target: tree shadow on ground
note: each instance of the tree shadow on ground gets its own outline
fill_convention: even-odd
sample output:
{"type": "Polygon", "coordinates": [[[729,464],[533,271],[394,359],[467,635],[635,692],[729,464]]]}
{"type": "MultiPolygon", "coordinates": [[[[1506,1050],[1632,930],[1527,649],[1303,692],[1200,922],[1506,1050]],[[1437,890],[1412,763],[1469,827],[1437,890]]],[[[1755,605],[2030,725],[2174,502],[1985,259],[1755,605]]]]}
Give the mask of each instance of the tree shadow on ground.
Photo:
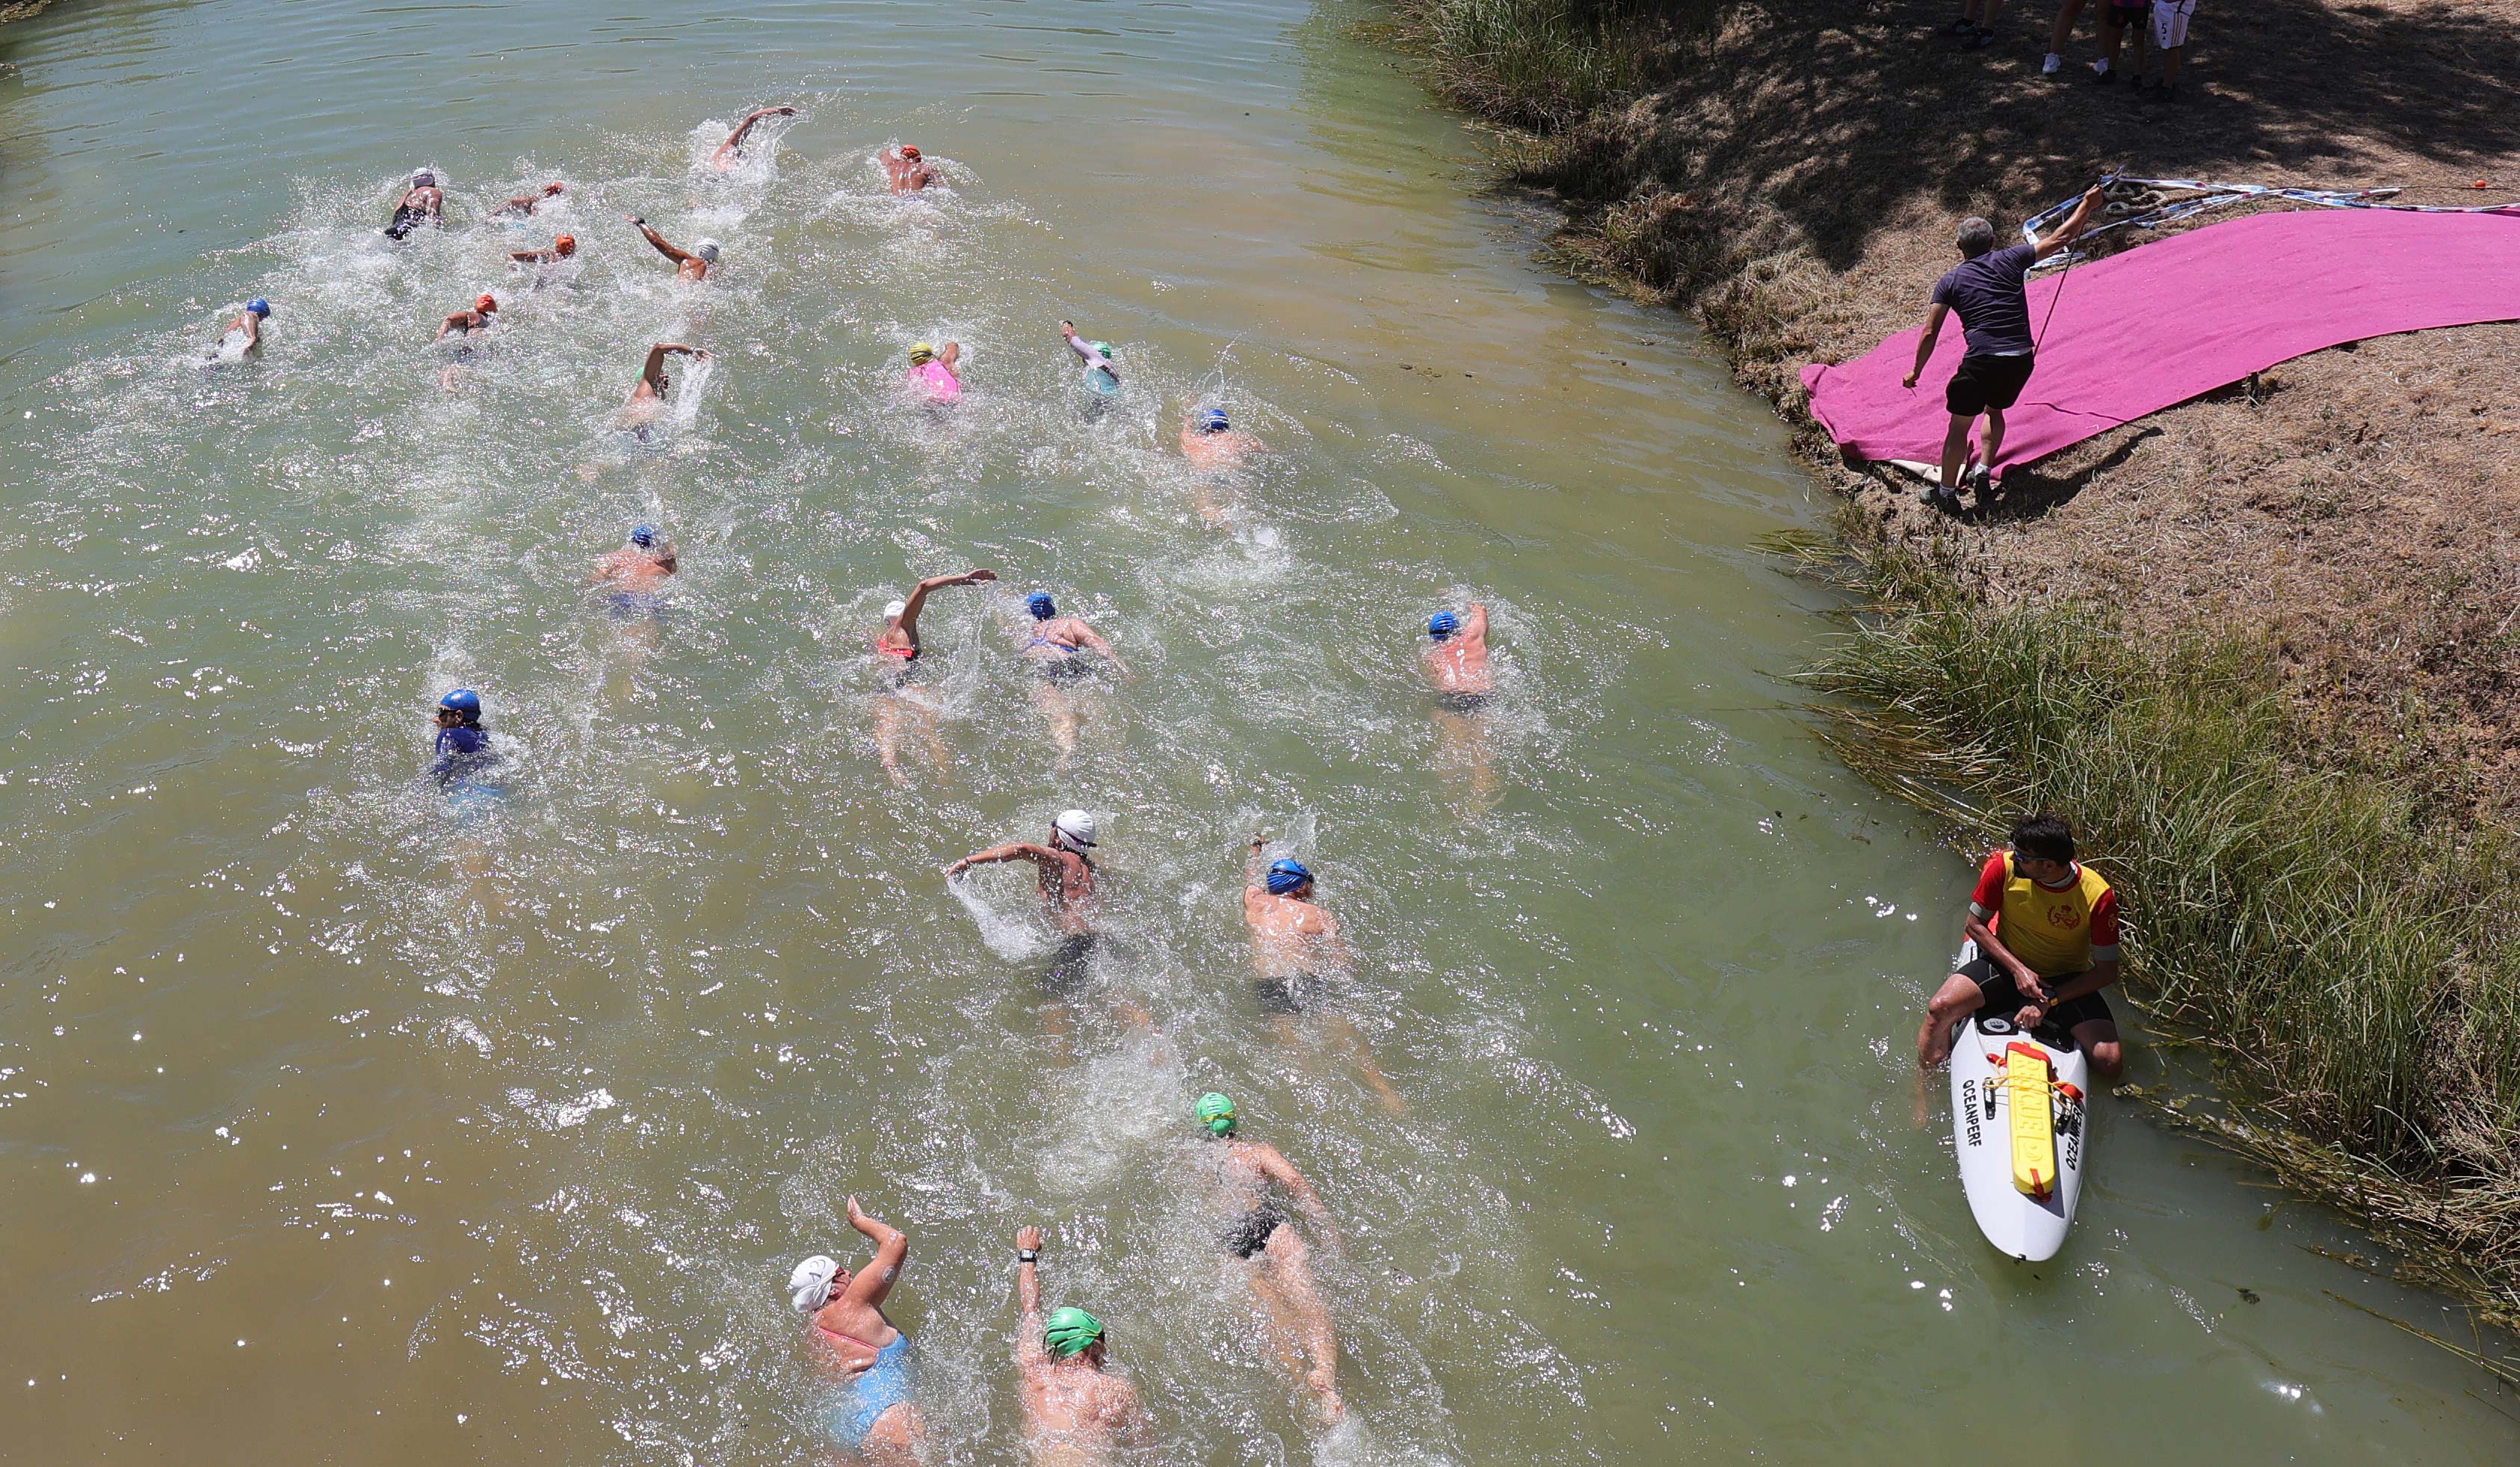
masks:
{"type": "Polygon", "coordinates": [[[2177,103],[2138,100],[2126,85],[2094,85],[2088,70],[2101,0],[2088,4],[2058,78],[2039,74],[2054,3],[2008,5],[1996,46],[1971,53],[1937,31],[1958,10],[1952,0],[1807,0],[1789,22],[1741,12],[1693,67],[1617,125],[1642,131],[1614,195],[1651,180],[1685,191],[1692,177],[1750,177],[1833,271],[1856,265],[1872,231],[1906,204],[1924,198],[1953,212],[2018,216],[2065,197],[2110,168],[2144,176],[2217,174],[2245,181],[2394,183],[2374,171],[2428,161],[2441,188],[2449,171],[2520,150],[2520,9],[2500,0],[2342,4],[2288,0],[2204,8],[2194,23],[2177,103]]]}

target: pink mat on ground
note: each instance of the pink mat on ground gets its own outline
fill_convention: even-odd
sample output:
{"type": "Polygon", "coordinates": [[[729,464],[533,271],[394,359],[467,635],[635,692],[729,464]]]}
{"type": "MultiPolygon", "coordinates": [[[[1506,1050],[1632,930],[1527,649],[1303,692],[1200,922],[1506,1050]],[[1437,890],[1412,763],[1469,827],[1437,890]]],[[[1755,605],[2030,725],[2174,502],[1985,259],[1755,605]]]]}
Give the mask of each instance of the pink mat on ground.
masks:
{"type": "MultiPolygon", "coordinates": [[[[2002,472],[2294,357],[2349,341],[2425,329],[2520,318],[2520,217],[2324,209],[2252,216],[2199,229],[2032,282],[2028,294],[2033,332],[2048,321],[2034,373],[2007,420],[2002,472]]],[[[1958,322],[1954,315],[1914,391],[1902,387],[1920,332],[1903,331],[1853,363],[1803,369],[1813,413],[1842,448],[1863,459],[1938,461],[1949,419],[1942,395],[1964,350],[1958,322]]],[[[1915,284],[1915,315],[1921,323],[1932,282],[1915,284]]]]}

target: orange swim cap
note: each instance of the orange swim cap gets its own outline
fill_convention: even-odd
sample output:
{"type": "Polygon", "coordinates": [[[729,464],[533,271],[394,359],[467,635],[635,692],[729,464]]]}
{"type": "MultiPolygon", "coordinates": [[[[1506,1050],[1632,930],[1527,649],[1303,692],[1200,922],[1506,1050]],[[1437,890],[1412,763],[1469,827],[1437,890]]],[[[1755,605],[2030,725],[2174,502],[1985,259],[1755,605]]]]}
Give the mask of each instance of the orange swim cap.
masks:
{"type": "Polygon", "coordinates": [[[573,235],[562,234],[556,239],[555,247],[559,253],[565,255],[573,253],[576,246],[576,242],[573,235]]]}
{"type": "Polygon", "coordinates": [[[476,300],[474,309],[485,314],[495,312],[498,308],[498,304],[494,296],[488,293],[483,293],[476,300]]]}
{"type": "Polygon", "coordinates": [[[919,160],[922,157],[920,149],[915,146],[903,145],[899,151],[903,157],[910,160],[919,160]]]}
{"type": "Polygon", "coordinates": [[[559,194],[564,191],[562,182],[554,181],[546,184],[544,188],[544,193],[546,197],[559,194]]]}

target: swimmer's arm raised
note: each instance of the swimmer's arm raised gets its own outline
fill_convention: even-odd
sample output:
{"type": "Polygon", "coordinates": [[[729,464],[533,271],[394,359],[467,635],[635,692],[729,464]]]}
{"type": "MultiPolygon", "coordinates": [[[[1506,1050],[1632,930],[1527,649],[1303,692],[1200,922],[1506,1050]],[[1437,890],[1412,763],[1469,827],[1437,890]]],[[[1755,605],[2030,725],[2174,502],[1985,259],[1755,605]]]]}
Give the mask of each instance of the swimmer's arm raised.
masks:
{"type": "MultiPolygon", "coordinates": [[[[1043,1341],[1043,1322],[1036,1264],[1019,1260],[1015,1276],[1019,1316],[1014,1358],[1019,1367],[1028,1370],[1044,1367],[1049,1363],[1043,1341]]],[[[1017,1250],[1037,1253],[1043,1242],[1043,1231],[1035,1225],[1017,1229],[1014,1242],[1017,1250]]]]}
{"type": "Polygon", "coordinates": [[[469,317],[472,313],[468,311],[459,311],[447,314],[439,332],[432,337],[432,341],[441,339],[450,333],[462,329],[470,331],[469,317]]]}
{"type": "Polygon", "coordinates": [[[875,1258],[868,1267],[854,1275],[845,1296],[870,1305],[879,1305],[897,1281],[908,1253],[907,1233],[863,1213],[855,1196],[849,1196],[846,1205],[846,1217],[851,1226],[877,1244],[875,1258]]]}
{"type": "Polygon", "coordinates": [[[663,359],[668,355],[677,354],[688,355],[703,360],[709,355],[705,350],[679,343],[656,343],[650,349],[640,377],[652,387],[661,387],[663,359]]]}
{"type": "Polygon", "coordinates": [[[1468,608],[1468,615],[1460,634],[1465,646],[1484,651],[1488,623],[1487,609],[1480,603],[1472,603],[1468,608]]]}
{"type": "Polygon", "coordinates": [[[903,630],[916,636],[916,623],[927,597],[932,591],[954,586],[976,584],[997,580],[997,574],[993,569],[975,568],[959,575],[948,575],[925,578],[917,584],[905,601],[905,606],[899,623],[903,630]]]}
{"type": "Polygon", "coordinates": [[[755,125],[764,118],[773,115],[793,115],[796,110],[791,107],[773,107],[754,111],[743,119],[717,151],[712,158],[722,158],[731,153],[737,151],[744,138],[755,125]]]}
{"type": "Polygon", "coordinates": [[[673,245],[642,218],[634,215],[624,215],[625,220],[634,224],[651,245],[678,266],[697,257],[673,245]]]}

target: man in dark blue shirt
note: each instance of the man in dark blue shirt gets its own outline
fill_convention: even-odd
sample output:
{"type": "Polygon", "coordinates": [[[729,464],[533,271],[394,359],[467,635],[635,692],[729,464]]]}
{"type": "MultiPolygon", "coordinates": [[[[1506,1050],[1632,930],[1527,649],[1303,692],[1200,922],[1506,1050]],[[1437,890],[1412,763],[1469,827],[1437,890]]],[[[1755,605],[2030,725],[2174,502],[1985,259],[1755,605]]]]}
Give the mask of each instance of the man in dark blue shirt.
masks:
{"type": "Polygon", "coordinates": [[[2003,412],[2013,406],[2032,372],[2036,346],[2026,302],[2026,274],[2034,264],[2066,248],[2083,230],[2102,198],[2100,185],[2087,191],[2072,215],[2050,235],[2002,249],[1994,248],[1995,231],[1989,220],[1972,216],[1959,225],[1957,244],[1965,259],[1938,281],[1906,387],[1912,390],[1931,357],[1947,312],[1959,313],[1966,344],[1961,362],[1945,393],[1951,419],[1943,451],[1940,481],[1928,494],[1928,502],[1950,512],[1958,511],[1958,485],[1972,424],[1981,413],[1988,422],[1981,438],[1981,463],[1990,473],[1997,463],[2004,432],[2003,412]]]}

